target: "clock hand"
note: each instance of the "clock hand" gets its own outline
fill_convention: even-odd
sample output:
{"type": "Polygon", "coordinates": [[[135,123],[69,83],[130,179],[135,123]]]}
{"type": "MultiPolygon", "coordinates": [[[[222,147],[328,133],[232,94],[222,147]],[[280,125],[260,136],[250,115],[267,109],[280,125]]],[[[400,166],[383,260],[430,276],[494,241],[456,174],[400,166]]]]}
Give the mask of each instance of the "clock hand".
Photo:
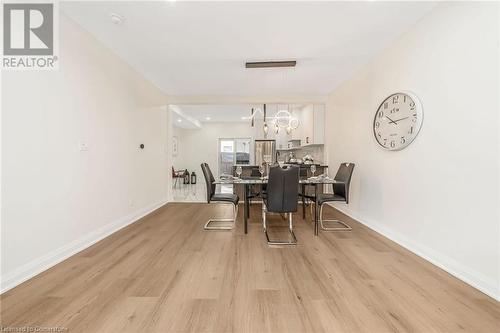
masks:
{"type": "Polygon", "coordinates": [[[406,117],[396,120],[395,121],[396,123],[402,120],[409,118],[410,117],[406,117]]]}
{"type": "Polygon", "coordinates": [[[397,125],[397,122],[396,122],[387,116],[386,115],[387,120],[388,118],[391,124],[391,122],[397,125]]]}

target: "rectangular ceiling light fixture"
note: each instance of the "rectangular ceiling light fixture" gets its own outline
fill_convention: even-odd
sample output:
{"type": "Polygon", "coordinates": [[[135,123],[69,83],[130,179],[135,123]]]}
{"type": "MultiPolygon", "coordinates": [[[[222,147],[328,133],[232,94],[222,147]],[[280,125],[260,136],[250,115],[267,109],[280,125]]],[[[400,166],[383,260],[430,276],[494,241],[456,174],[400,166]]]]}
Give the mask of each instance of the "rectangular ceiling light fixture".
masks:
{"type": "Polygon", "coordinates": [[[246,62],[245,67],[248,68],[263,68],[284,67],[295,67],[296,65],[296,61],[286,60],[288,61],[275,61],[255,62],[246,62]]]}

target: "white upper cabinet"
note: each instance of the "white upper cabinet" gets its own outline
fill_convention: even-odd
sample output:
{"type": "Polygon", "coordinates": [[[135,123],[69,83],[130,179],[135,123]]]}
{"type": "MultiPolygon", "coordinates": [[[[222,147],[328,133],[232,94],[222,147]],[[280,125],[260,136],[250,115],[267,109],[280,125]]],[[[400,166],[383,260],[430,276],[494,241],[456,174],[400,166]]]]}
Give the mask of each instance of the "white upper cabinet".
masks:
{"type": "Polygon", "coordinates": [[[302,146],[307,145],[312,143],[313,139],[313,133],[314,129],[313,122],[313,116],[314,112],[312,103],[302,108],[301,121],[301,122],[300,126],[302,131],[301,136],[301,144],[302,146]]]}
{"type": "Polygon", "coordinates": [[[300,132],[301,145],[304,146],[314,144],[324,144],[324,130],[325,108],[324,104],[311,104],[304,107],[303,106],[300,118],[301,124],[300,123],[301,133],[300,132]]]}
{"type": "Polygon", "coordinates": [[[290,141],[290,136],[286,134],[286,131],[284,130],[280,130],[278,134],[275,135],[276,143],[276,148],[279,149],[286,149],[288,144],[289,139],[290,141]]]}
{"type": "Polygon", "coordinates": [[[290,135],[287,135],[289,141],[290,140],[302,140],[302,109],[298,107],[294,107],[290,110],[292,117],[299,119],[299,127],[296,129],[292,131],[290,135]]]}
{"type": "MultiPolygon", "coordinates": [[[[289,140],[300,140],[302,146],[317,144],[324,144],[324,136],[325,130],[324,126],[325,116],[325,104],[308,104],[302,107],[290,108],[290,114],[299,120],[299,127],[291,132],[291,134],[286,133],[285,129],[280,129],[279,133],[275,135],[273,126],[269,126],[269,133],[266,139],[275,139],[277,149],[287,149],[289,140]]],[[[262,124],[263,126],[262,120],[256,120],[256,127],[257,129],[254,137],[257,139],[263,139],[262,124]]]]}
{"type": "Polygon", "coordinates": [[[313,123],[313,143],[316,144],[324,144],[325,124],[325,105],[323,104],[316,104],[313,106],[314,108],[313,123]]]}

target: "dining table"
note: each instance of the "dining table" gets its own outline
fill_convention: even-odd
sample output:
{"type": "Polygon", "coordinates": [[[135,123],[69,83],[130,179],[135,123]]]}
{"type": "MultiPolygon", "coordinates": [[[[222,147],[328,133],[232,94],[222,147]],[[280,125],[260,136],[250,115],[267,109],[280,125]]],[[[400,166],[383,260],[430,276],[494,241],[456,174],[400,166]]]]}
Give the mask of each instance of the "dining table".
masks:
{"type": "MultiPolygon", "coordinates": [[[[236,185],[244,186],[244,233],[248,234],[248,214],[250,201],[247,194],[250,186],[257,185],[264,185],[268,183],[268,177],[254,177],[250,176],[244,177],[235,177],[231,176],[226,178],[220,178],[214,181],[213,184],[224,184],[238,186],[236,185]]],[[[331,178],[318,176],[318,177],[303,178],[299,180],[299,185],[301,185],[303,195],[305,186],[306,185],[314,185],[314,197],[317,198],[318,190],[319,186],[327,184],[335,184],[340,182],[331,178]]],[[[314,234],[318,235],[319,231],[318,208],[315,202],[314,219],[314,234]]]]}

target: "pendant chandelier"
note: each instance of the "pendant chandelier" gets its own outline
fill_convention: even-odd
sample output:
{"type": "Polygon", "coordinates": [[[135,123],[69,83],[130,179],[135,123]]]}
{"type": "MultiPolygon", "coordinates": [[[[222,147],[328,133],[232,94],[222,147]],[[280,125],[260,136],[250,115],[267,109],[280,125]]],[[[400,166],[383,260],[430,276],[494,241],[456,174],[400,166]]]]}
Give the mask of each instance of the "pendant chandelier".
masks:
{"type": "Polygon", "coordinates": [[[255,121],[254,123],[255,116],[259,113],[263,115],[263,131],[265,136],[267,136],[269,130],[268,121],[272,124],[274,128],[275,134],[279,133],[280,129],[284,129],[287,134],[291,134],[292,131],[298,128],[300,123],[298,119],[292,116],[289,111],[290,107],[288,104],[288,110],[282,109],[277,112],[274,117],[267,119],[266,104],[263,104],[263,111],[259,108],[252,108],[250,117],[251,121],[251,126],[254,127],[255,121]]]}

